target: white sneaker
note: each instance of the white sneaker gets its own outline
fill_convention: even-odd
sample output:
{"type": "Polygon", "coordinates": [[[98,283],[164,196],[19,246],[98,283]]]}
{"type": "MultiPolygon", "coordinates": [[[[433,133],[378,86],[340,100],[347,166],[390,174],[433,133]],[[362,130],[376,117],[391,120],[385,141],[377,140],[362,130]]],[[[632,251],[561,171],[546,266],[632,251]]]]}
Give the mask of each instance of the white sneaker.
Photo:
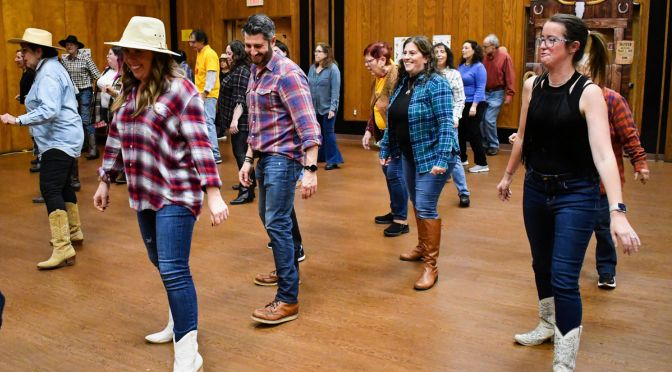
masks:
{"type": "Polygon", "coordinates": [[[472,173],[489,172],[489,166],[487,165],[484,166],[480,165],[476,165],[470,168],[469,167],[469,172],[472,173]]]}
{"type": "Polygon", "coordinates": [[[461,164],[462,166],[466,166],[470,164],[469,163],[468,161],[465,161],[461,162],[461,164]]]}

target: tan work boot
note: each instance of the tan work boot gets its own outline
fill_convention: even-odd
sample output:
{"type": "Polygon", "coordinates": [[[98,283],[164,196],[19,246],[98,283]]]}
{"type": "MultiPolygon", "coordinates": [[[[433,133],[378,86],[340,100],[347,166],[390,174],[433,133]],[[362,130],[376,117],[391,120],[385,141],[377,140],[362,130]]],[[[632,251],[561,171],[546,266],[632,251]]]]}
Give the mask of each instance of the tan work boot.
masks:
{"type": "Polygon", "coordinates": [[[417,211],[415,211],[415,216],[418,233],[418,243],[416,247],[409,251],[405,252],[400,255],[399,259],[403,261],[420,261],[422,260],[425,244],[422,238],[425,234],[421,231],[422,227],[420,223],[420,219],[418,218],[417,211]]]}
{"type": "Polygon", "coordinates": [[[68,223],[68,217],[66,211],[58,209],[49,214],[49,218],[51,234],[52,237],[51,242],[53,249],[51,257],[46,261],[41,262],[37,264],[39,269],[53,269],[68,265],[73,265],[75,262],[75,251],[70,242],[70,231],[68,223]]]}
{"type": "Polygon", "coordinates": [[[419,219],[419,234],[423,233],[421,240],[425,242],[425,248],[423,254],[424,267],[423,272],[420,277],[415,283],[414,288],[418,290],[426,290],[432,288],[438,279],[438,273],[437,260],[439,255],[441,235],[441,219],[419,219]]]}
{"type": "Polygon", "coordinates": [[[257,285],[262,286],[276,286],[278,282],[278,278],[276,270],[274,270],[269,273],[268,274],[264,273],[257,274],[254,279],[254,283],[257,285]]]}
{"type": "Polygon", "coordinates": [[[298,318],[299,307],[298,303],[294,304],[290,304],[280,301],[275,300],[264,307],[255,310],[252,315],[252,319],[258,322],[266,324],[278,324],[290,321],[298,318]]]}
{"type": "Polygon", "coordinates": [[[84,237],[83,233],[81,229],[81,222],[78,207],[78,205],[74,203],[70,203],[66,202],[65,204],[67,213],[69,229],[70,239],[71,244],[75,245],[82,244],[84,237]]]}

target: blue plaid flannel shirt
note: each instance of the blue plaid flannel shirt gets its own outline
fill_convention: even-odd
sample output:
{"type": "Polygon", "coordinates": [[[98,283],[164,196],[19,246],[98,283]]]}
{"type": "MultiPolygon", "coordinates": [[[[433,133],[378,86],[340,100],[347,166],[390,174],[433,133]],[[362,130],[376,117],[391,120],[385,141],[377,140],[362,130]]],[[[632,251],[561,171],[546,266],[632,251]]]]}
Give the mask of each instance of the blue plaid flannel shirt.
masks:
{"type": "MultiPolygon", "coordinates": [[[[418,77],[410,103],[408,111],[410,138],[417,172],[421,174],[431,171],[432,167],[436,166],[447,169],[449,163],[455,163],[460,150],[457,135],[457,130],[453,126],[453,101],[451,88],[447,80],[434,72],[428,79],[424,74],[418,77]]],[[[401,151],[394,141],[390,142],[387,129],[380,143],[379,157],[383,159],[401,156],[401,151]]],[[[398,96],[406,81],[401,81],[390,99],[390,106],[398,96]]]]}

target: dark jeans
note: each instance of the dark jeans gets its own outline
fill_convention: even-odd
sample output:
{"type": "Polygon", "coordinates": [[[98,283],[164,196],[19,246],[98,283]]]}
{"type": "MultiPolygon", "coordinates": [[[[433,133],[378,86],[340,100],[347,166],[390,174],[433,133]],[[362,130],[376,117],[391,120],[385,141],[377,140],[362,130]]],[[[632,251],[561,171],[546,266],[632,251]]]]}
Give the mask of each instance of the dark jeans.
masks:
{"type": "Polygon", "coordinates": [[[439,219],[437,207],[438,201],[442,190],[445,185],[447,180],[451,173],[457,159],[450,163],[446,172],[442,174],[434,175],[429,172],[420,174],[416,169],[414,160],[409,159],[402,155],[404,176],[409,194],[410,199],[417,212],[417,217],[421,219],[439,219]]]}
{"type": "MultiPolygon", "coordinates": [[[[247,142],[249,131],[240,131],[237,133],[232,135],[231,138],[232,151],[236,161],[239,171],[242,167],[247,150],[248,146],[247,142]]],[[[254,169],[251,169],[250,174],[250,178],[252,182],[251,188],[256,188],[256,181],[254,169]]]]}
{"type": "Polygon", "coordinates": [[[146,210],[137,213],[140,230],[150,260],[158,269],[167,293],[169,305],[173,316],[175,340],[178,341],[189,332],[197,329],[198,319],[198,310],[196,293],[189,266],[189,259],[193,229],[196,219],[188,208],[176,205],[166,205],[158,211],[146,210]]]}
{"type": "Polygon", "coordinates": [[[487,106],[487,104],[484,100],[477,105],[477,114],[473,117],[469,117],[469,112],[472,102],[466,102],[458,128],[458,136],[461,152],[460,157],[462,162],[467,161],[467,147],[466,142],[469,141],[473,152],[475,164],[485,166],[487,163],[485,152],[482,146],[482,142],[480,130],[480,124],[487,106]]]}
{"type": "MultiPolygon", "coordinates": [[[[291,212],[292,228],[292,238],[294,243],[295,249],[298,252],[302,243],[302,238],[298,222],[294,208],[293,207],[291,212]]],[[[298,264],[298,256],[294,258],[296,258],[298,264]]],[[[273,247],[273,244],[271,243],[271,247],[273,247]]]]}
{"type": "Polygon", "coordinates": [[[66,211],[65,202],[73,203],[77,203],[77,198],[74,190],[71,185],[70,179],[72,174],[72,170],[75,163],[75,158],[71,157],[61,150],[55,149],[49,149],[41,155],[40,186],[40,190],[46,204],[48,215],[58,209],[66,211]]]}
{"type": "Polygon", "coordinates": [[[616,248],[613,242],[610,229],[610,216],[608,199],[606,195],[600,195],[600,201],[599,210],[597,214],[597,223],[594,231],[597,243],[596,244],[596,264],[598,275],[611,275],[615,277],[617,261],[617,255],[616,248]]]}
{"type": "Polygon", "coordinates": [[[271,241],[278,280],[278,288],[275,300],[291,304],[297,303],[299,286],[298,257],[297,248],[293,242],[291,213],[293,209],[295,186],[302,169],[301,163],[278,155],[262,155],[258,161],[256,170],[259,189],[259,214],[271,241]]]}
{"type": "Polygon", "coordinates": [[[561,179],[544,179],[529,169],[525,177],[523,201],[523,211],[525,226],[532,253],[534,273],[539,299],[554,297],[556,313],[556,324],[563,335],[580,325],[582,317],[582,306],[579,288],[579,276],[587,247],[595,226],[597,212],[599,205],[599,181],[597,177],[561,179]]]}
{"type": "Polygon", "coordinates": [[[406,220],[408,216],[408,200],[409,196],[403,176],[402,162],[401,157],[396,158],[391,158],[387,166],[382,166],[382,170],[386,178],[386,183],[390,199],[390,209],[394,219],[397,220],[406,220]]]}
{"type": "Polygon", "coordinates": [[[330,120],[327,114],[323,115],[316,113],[317,120],[321,128],[321,133],[323,140],[323,144],[318,151],[318,162],[326,161],[327,164],[340,164],[345,163],[336,141],[335,128],[336,114],[330,120]]]}
{"type": "Polygon", "coordinates": [[[91,122],[91,106],[93,98],[93,92],[92,88],[85,88],[87,89],[80,90],[76,97],[78,104],[78,111],[81,118],[83,127],[86,135],[90,135],[95,133],[95,129],[91,122]]]}

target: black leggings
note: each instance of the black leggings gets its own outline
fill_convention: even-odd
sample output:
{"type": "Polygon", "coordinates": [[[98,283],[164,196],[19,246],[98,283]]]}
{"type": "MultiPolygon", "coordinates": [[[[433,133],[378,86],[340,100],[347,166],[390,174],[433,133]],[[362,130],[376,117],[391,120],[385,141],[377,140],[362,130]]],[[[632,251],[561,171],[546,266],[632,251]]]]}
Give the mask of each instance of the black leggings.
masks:
{"type": "Polygon", "coordinates": [[[480,124],[487,106],[487,102],[483,101],[477,105],[477,112],[474,117],[470,117],[469,113],[472,103],[470,102],[466,102],[458,128],[458,136],[461,153],[460,156],[462,162],[467,161],[467,157],[466,142],[469,141],[474,154],[474,160],[475,164],[485,166],[487,163],[485,152],[482,146],[482,143],[480,129],[480,124]]]}
{"type": "MultiPolygon", "coordinates": [[[[248,147],[247,140],[249,132],[245,131],[239,131],[239,132],[231,136],[232,151],[236,161],[239,170],[241,169],[244,162],[244,160],[248,147]]],[[[250,179],[252,182],[251,188],[255,189],[256,185],[256,180],[255,176],[254,167],[252,167],[250,171],[250,179]]]]}
{"type": "Polygon", "coordinates": [[[71,157],[61,150],[55,149],[49,149],[41,155],[40,186],[41,193],[45,201],[48,214],[56,210],[66,210],[65,203],[77,203],[77,198],[75,192],[70,183],[70,179],[75,161],[75,158],[71,157]]]}

